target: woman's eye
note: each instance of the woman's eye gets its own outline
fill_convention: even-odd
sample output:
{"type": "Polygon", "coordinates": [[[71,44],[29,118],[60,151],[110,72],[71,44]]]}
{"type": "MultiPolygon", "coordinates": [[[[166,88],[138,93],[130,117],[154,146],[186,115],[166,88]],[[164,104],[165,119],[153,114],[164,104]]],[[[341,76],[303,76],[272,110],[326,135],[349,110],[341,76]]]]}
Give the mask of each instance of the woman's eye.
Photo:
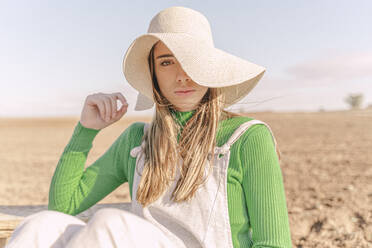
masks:
{"type": "Polygon", "coordinates": [[[172,63],[172,61],[168,60],[164,60],[166,61],[162,61],[160,64],[163,66],[164,66],[168,65],[163,63],[172,63]]]}

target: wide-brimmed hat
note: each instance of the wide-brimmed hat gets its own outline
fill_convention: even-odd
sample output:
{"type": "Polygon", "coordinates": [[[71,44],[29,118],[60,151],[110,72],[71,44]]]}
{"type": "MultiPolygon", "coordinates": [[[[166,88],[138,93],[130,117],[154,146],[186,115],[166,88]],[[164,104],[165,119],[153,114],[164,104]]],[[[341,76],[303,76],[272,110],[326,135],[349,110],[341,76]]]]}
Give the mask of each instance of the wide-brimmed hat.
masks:
{"type": "Polygon", "coordinates": [[[266,69],[262,66],[256,64],[226,52],[215,47],[209,22],[206,17],[199,12],[189,8],[178,6],[174,6],[162,10],[152,18],[147,33],[139,36],[132,43],[127,50],[123,60],[123,71],[126,79],[132,87],[138,91],[137,101],[135,106],[135,110],[144,110],[152,108],[154,104],[151,75],[148,63],[148,56],[152,47],[157,41],[161,40],[173,54],[186,74],[197,84],[213,88],[220,88],[225,100],[222,108],[226,108],[237,102],[249,93],[262,77],[266,69]]]}

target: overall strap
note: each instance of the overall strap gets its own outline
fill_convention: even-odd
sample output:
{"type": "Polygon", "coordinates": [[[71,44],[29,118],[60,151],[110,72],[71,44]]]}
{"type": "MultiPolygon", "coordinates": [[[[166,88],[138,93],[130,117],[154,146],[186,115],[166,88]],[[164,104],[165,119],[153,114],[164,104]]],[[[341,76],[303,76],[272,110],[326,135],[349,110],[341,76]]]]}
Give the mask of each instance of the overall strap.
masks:
{"type": "Polygon", "coordinates": [[[235,143],[240,137],[240,136],[244,134],[246,130],[248,130],[251,126],[259,124],[263,124],[270,130],[275,147],[276,149],[277,144],[276,140],[270,127],[269,126],[269,125],[262,121],[258,120],[251,120],[241,124],[234,132],[230,137],[226,143],[222,146],[220,147],[216,147],[215,150],[216,153],[225,153],[230,150],[231,145],[235,143]]]}
{"type": "Polygon", "coordinates": [[[147,130],[150,126],[150,123],[145,123],[144,128],[144,132],[143,133],[145,134],[147,130]]]}

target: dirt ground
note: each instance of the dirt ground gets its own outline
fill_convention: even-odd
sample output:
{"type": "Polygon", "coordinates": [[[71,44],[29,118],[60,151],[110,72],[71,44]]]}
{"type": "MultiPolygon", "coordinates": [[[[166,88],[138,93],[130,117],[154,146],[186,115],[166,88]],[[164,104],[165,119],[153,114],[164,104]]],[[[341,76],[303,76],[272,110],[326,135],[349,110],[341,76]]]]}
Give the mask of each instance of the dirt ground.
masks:
{"type": "MultiPolygon", "coordinates": [[[[372,111],[354,111],[325,112],[311,113],[250,113],[246,115],[268,123],[273,131],[282,154],[281,166],[284,180],[292,235],[293,247],[372,247],[372,111]]],[[[60,156],[72,133],[79,118],[41,118],[39,119],[0,119],[0,205],[30,205],[47,204],[49,185],[60,156]]],[[[94,162],[112,143],[128,125],[135,121],[150,121],[150,118],[124,118],[120,121],[103,130],[97,135],[87,160],[86,167],[94,162]]],[[[126,182],[98,203],[107,203],[130,202],[128,186],[126,182]]]]}

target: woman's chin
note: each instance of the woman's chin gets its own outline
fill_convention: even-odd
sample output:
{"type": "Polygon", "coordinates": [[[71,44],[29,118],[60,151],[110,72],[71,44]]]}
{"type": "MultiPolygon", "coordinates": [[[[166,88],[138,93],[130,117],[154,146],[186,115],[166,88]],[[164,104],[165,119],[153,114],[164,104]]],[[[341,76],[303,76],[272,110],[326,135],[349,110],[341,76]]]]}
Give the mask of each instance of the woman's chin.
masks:
{"type": "Polygon", "coordinates": [[[183,112],[190,111],[196,109],[197,105],[196,107],[195,103],[192,103],[188,104],[174,104],[174,108],[179,111],[183,112]]]}

